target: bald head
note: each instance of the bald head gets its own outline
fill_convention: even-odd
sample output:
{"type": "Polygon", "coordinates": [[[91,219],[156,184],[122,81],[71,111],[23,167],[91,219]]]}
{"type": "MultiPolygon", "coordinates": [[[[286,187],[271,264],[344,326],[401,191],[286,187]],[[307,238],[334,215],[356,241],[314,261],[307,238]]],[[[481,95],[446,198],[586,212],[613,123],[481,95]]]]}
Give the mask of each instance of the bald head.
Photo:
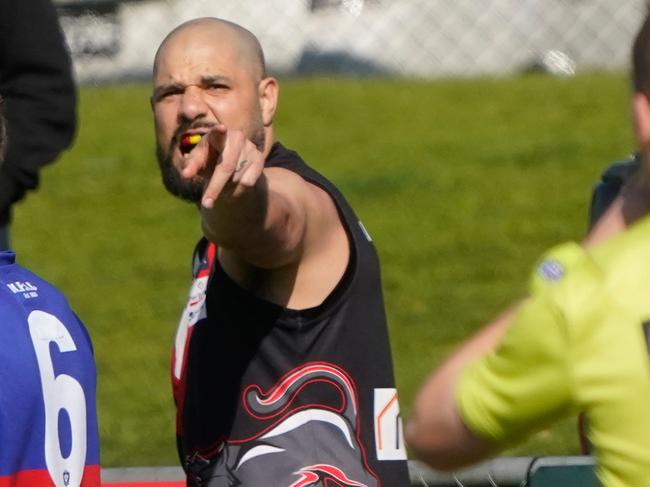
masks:
{"type": "Polygon", "coordinates": [[[207,17],[188,21],[175,28],[165,38],[159,47],[154,60],[153,73],[155,79],[162,58],[170,46],[180,43],[186,43],[190,41],[199,41],[216,50],[232,55],[242,67],[249,71],[254,79],[261,80],[267,76],[264,55],[260,42],[254,34],[237,24],[222,19],[207,17]]]}

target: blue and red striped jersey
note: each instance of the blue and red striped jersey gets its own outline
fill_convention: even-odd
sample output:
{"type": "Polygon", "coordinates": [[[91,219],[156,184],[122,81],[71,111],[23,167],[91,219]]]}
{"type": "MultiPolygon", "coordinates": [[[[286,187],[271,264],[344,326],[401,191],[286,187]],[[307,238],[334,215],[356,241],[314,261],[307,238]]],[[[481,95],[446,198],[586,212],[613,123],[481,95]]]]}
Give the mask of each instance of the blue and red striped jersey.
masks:
{"type": "Polygon", "coordinates": [[[0,487],[94,487],[100,485],[99,446],[96,410],[96,372],[91,342],[86,330],[61,293],[50,284],[16,263],[14,252],[0,252],[0,487]]]}

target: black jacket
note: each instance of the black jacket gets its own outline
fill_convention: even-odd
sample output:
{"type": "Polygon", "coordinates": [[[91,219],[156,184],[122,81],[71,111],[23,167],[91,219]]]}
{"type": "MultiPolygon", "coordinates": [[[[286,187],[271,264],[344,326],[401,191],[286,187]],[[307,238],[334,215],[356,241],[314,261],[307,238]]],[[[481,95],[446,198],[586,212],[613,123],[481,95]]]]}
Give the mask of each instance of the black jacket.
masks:
{"type": "Polygon", "coordinates": [[[593,227],[600,217],[602,216],[619,193],[625,183],[629,178],[639,167],[641,163],[640,155],[636,153],[631,155],[628,159],[611,164],[603,173],[600,180],[593,189],[589,213],[589,230],[593,227]]]}
{"type": "Polygon", "coordinates": [[[7,122],[8,145],[4,163],[0,168],[0,225],[9,222],[11,205],[22,198],[26,191],[37,187],[40,168],[56,159],[62,150],[69,146],[74,136],[76,127],[76,91],[71,69],[71,60],[58,21],[55,9],[50,0],[0,0],[0,93],[5,99],[5,115],[7,122]]]}

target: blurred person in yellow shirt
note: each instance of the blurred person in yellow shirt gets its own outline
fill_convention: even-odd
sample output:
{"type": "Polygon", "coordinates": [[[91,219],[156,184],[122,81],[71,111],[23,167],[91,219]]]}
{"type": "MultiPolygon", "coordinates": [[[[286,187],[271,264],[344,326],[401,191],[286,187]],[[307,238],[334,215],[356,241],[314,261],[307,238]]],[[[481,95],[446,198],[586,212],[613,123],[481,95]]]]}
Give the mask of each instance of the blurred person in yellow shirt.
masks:
{"type": "Polygon", "coordinates": [[[650,477],[650,333],[650,217],[643,216],[650,205],[650,21],[648,16],[637,36],[632,52],[634,89],[632,103],[641,167],[582,244],[566,243],[551,249],[541,260],[532,276],[529,297],[503,314],[463,345],[424,384],[416,400],[407,429],[407,441],[419,457],[437,469],[451,470],[478,461],[562,416],[584,411],[589,423],[588,436],[594,447],[598,464],[597,473],[604,486],[631,486],[648,485],[650,477]]]}

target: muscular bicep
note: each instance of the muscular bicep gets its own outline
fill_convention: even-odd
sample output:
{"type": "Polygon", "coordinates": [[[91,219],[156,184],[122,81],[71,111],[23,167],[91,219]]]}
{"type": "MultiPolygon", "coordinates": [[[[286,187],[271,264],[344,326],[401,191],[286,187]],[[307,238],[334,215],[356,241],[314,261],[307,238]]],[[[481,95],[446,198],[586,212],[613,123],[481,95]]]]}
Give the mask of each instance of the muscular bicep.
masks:
{"type": "Polygon", "coordinates": [[[279,267],[289,264],[298,260],[303,252],[306,234],[310,220],[314,217],[312,209],[312,196],[307,182],[297,175],[287,170],[271,168],[265,171],[268,198],[265,215],[259,232],[257,240],[252,240],[246,256],[249,262],[260,267],[267,268],[279,267]]]}

